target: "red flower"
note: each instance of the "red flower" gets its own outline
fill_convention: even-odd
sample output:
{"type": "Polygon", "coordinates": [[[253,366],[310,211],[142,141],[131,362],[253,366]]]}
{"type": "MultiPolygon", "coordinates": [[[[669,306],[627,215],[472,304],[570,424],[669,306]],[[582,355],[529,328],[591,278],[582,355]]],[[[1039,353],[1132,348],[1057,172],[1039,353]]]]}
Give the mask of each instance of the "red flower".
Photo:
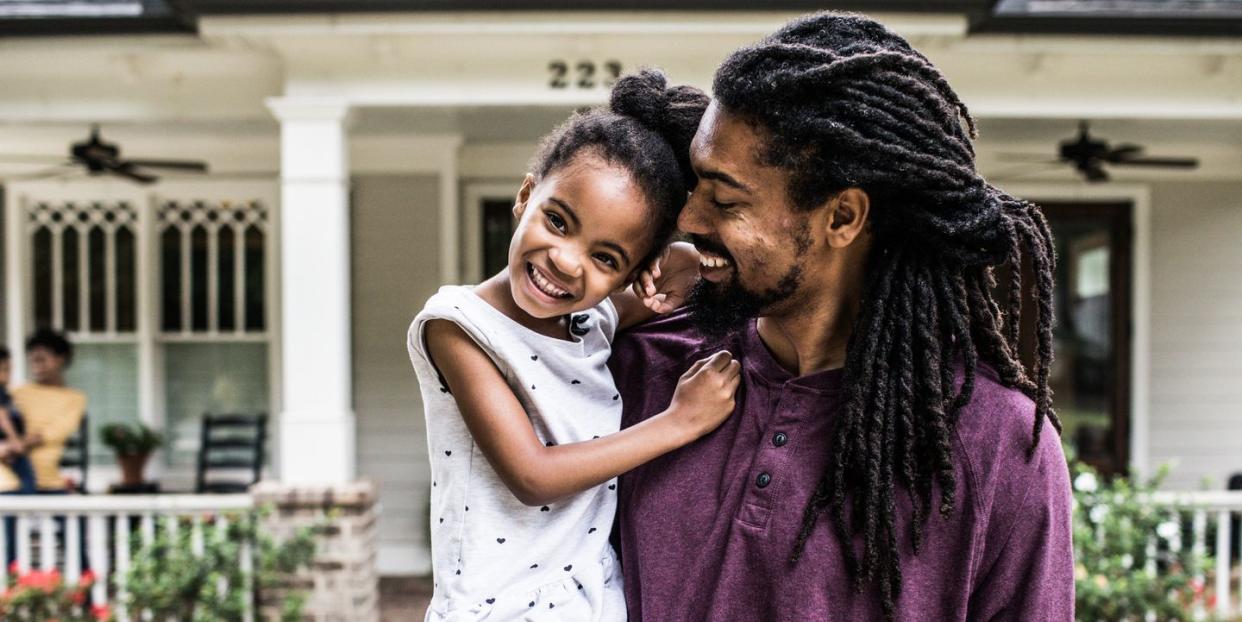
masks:
{"type": "Polygon", "coordinates": [[[91,610],[91,614],[98,620],[102,621],[106,621],[111,618],[111,614],[107,605],[94,605],[91,610]]]}
{"type": "Polygon", "coordinates": [[[19,574],[20,570],[17,560],[14,560],[9,564],[8,569],[8,573],[13,575],[19,574]]]}
{"type": "Polygon", "coordinates": [[[83,571],[79,579],[79,586],[84,587],[92,585],[96,581],[96,576],[92,570],[88,569],[83,571]]]}
{"type": "Polygon", "coordinates": [[[87,598],[87,594],[85,589],[80,589],[73,592],[71,596],[71,599],[74,604],[80,606],[85,604],[87,598]]]}

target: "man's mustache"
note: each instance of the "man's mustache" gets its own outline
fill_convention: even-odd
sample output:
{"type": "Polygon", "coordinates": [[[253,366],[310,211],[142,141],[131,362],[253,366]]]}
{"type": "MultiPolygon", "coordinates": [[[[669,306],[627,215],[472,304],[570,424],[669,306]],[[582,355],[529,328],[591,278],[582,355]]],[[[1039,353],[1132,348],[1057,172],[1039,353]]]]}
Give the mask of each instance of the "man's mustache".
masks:
{"type": "Polygon", "coordinates": [[[689,234],[689,238],[691,242],[698,250],[708,252],[733,262],[731,255],[722,245],[714,241],[696,234],[689,234]]]}

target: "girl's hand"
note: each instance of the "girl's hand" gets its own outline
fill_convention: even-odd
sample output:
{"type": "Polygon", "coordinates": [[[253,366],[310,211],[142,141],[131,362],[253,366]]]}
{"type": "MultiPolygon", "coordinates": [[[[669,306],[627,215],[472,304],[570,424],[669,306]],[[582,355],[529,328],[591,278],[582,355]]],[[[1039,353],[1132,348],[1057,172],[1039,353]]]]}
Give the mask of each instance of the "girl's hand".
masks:
{"type": "Polygon", "coordinates": [[[740,362],[732,358],[728,351],[720,351],[708,358],[699,360],[681,376],[669,407],[664,416],[670,418],[685,435],[686,442],[690,442],[714,430],[733,412],[735,405],[735,393],[740,381],[740,362]]]}
{"type": "Polygon", "coordinates": [[[639,275],[632,286],[634,292],[646,307],[656,313],[660,314],[672,312],[684,304],[690,290],[698,280],[699,254],[691,243],[677,242],[670,245],[645,269],[639,275]]]}

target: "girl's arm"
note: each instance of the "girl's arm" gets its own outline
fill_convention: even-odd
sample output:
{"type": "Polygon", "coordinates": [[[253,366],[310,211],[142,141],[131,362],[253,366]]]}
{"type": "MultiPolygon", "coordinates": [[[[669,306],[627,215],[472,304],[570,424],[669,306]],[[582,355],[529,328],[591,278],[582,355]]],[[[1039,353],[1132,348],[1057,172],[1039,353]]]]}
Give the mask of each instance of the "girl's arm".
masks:
{"type": "Polygon", "coordinates": [[[448,320],[431,320],[425,327],[427,350],[451,391],[473,438],[501,479],[522,503],[533,506],[544,505],[602,483],[696,439],[716,428],[733,410],[740,366],[725,350],[695,363],[682,377],[668,410],[629,428],[598,439],[548,447],[539,440],[523,408],[492,361],[458,325],[448,320]]]}
{"type": "Polygon", "coordinates": [[[669,245],[665,250],[649,267],[642,270],[630,288],[610,296],[619,314],[619,329],[625,329],[643,322],[659,314],[670,313],[684,304],[692,288],[699,278],[699,254],[691,243],[676,242],[669,245]]]}

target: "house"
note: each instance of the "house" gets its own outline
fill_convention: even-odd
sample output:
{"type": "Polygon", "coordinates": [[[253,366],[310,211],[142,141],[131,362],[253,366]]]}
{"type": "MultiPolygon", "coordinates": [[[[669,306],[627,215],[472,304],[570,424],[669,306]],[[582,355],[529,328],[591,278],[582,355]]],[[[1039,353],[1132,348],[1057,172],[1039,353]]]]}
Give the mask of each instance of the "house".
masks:
{"type": "MultiPolygon", "coordinates": [[[[732,0],[561,3],[552,1],[320,0],[66,0],[58,2],[0,2],[0,175],[3,179],[3,323],[10,348],[39,324],[69,329],[79,349],[71,380],[90,394],[92,423],[140,420],[167,432],[173,442],[157,466],[162,481],[187,482],[202,412],[261,411],[274,415],[270,475],[290,483],[334,483],[373,477],[381,486],[380,570],[389,575],[429,571],[426,529],[429,476],[419,393],[406,357],[405,328],[422,303],[440,284],[477,282],[505,261],[512,198],[538,138],[578,107],[603,103],[610,80],[644,65],[660,66],[676,81],[708,87],[716,64],[731,50],[824,3],[789,0],[754,6],[732,0]],[[92,124],[127,157],[205,161],[207,175],[166,170],[155,184],[48,167],[89,135],[92,124]]],[[[1186,490],[1242,470],[1242,38],[1242,11],[1228,3],[1059,0],[908,2],[860,0],[839,6],[869,11],[905,35],[942,69],[980,123],[979,166],[998,186],[1044,204],[1059,241],[1056,403],[1067,424],[1066,438],[1084,458],[1110,469],[1178,463],[1168,486],[1186,490]],[[1098,163],[1057,163],[1060,142],[1077,140],[1084,120],[1088,138],[1141,146],[1152,156],[1196,157],[1197,168],[1102,165],[1108,181],[1088,182],[1098,163]]],[[[106,486],[111,458],[102,450],[91,488],[106,486]]]]}

